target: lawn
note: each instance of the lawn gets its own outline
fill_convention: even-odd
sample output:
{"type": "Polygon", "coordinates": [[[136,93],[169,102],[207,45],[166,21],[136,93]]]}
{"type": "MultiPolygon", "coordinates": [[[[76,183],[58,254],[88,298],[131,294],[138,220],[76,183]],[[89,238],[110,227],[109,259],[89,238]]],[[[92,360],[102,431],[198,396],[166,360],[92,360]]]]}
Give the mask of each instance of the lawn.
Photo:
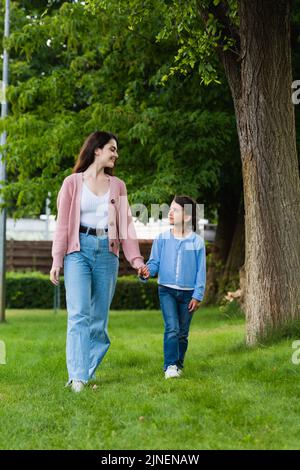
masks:
{"type": "Polygon", "coordinates": [[[284,340],[272,346],[247,349],[244,345],[244,321],[238,318],[228,319],[215,308],[207,308],[198,311],[193,319],[183,378],[165,380],[162,371],[162,350],[163,324],[159,311],[113,311],[110,315],[109,333],[112,345],[97,373],[97,378],[82,394],[75,394],[63,387],[66,380],[65,348],[66,311],[55,314],[48,310],[7,310],[7,323],[0,325],[0,340],[6,341],[7,365],[0,365],[0,449],[236,449],[300,449],[300,418],[300,367],[291,362],[293,340],[284,340]]]}

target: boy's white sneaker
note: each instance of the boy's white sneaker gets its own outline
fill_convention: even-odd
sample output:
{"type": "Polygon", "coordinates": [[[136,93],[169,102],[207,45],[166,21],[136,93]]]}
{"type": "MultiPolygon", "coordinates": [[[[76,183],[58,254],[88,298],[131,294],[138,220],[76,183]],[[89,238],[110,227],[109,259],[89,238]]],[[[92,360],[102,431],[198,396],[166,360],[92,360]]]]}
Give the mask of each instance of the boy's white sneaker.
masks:
{"type": "Polygon", "coordinates": [[[72,391],[73,391],[77,393],[81,392],[84,388],[85,384],[82,381],[78,380],[73,380],[71,386],[72,391]]]}
{"type": "Polygon", "coordinates": [[[180,372],[179,374],[178,369],[176,365],[169,365],[165,372],[165,379],[172,378],[176,378],[180,377],[180,372]]]}

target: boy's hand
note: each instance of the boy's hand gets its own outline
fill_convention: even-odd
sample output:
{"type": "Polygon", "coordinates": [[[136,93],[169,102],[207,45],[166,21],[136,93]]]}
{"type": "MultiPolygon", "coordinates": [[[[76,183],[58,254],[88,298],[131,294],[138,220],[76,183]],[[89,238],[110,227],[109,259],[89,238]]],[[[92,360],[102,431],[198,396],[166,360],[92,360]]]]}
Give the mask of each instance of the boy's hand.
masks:
{"type": "Polygon", "coordinates": [[[139,276],[145,278],[143,279],[148,279],[150,277],[150,273],[148,267],[145,265],[141,267],[138,270],[138,274],[139,276]]]}
{"type": "Polygon", "coordinates": [[[199,308],[201,302],[193,298],[192,298],[189,304],[188,308],[190,313],[194,312],[195,311],[199,308]]]}

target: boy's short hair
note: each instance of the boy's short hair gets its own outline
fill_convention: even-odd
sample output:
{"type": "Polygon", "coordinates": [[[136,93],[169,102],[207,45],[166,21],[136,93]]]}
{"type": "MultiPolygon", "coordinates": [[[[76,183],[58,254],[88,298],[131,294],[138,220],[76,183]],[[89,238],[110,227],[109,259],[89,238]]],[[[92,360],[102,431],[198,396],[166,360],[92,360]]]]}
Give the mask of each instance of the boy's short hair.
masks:
{"type": "Polygon", "coordinates": [[[187,195],[175,195],[174,197],[174,201],[181,206],[188,215],[191,215],[192,230],[195,232],[199,232],[199,222],[198,218],[197,203],[195,199],[187,195]]]}

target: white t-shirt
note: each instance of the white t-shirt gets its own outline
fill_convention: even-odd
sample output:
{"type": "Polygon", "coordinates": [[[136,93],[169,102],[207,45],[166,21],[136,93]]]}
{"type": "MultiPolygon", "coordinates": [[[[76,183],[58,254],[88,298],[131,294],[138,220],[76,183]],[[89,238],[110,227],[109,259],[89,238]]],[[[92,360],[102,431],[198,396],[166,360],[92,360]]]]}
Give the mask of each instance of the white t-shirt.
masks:
{"type": "Polygon", "coordinates": [[[108,222],[108,215],[109,189],[104,195],[99,197],[92,192],[88,187],[85,182],[83,182],[80,209],[80,224],[86,226],[94,228],[107,228],[108,222]]]}

